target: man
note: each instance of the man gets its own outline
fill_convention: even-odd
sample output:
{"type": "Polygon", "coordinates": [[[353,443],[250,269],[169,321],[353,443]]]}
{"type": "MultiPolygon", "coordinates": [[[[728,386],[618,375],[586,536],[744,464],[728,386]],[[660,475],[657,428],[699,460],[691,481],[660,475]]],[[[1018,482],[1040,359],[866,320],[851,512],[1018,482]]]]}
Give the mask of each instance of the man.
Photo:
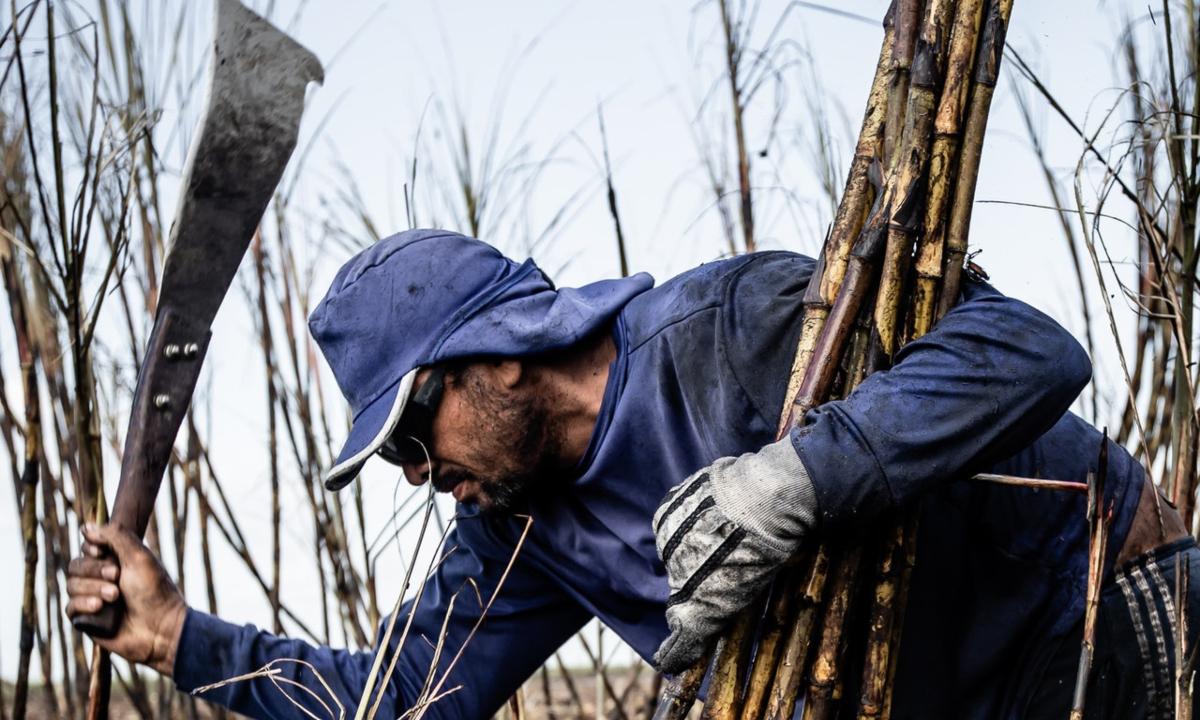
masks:
{"type": "MultiPolygon", "coordinates": [[[[850,397],[815,408],[788,438],[773,442],[813,261],[787,252],[759,253],[704,265],[657,287],[646,274],[558,291],[532,262],[517,264],[479,241],[445,231],[402,232],[364,251],[342,268],[309,324],[354,412],[353,428],[325,484],[335,491],[350,482],[373,454],[400,465],[409,481],[454,494],[460,513],[445,556],[417,604],[403,606],[400,626],[413,616],[379,715],[398,718],[431,688],[453,691],[425,708],[430,717],[487,717],[563,642],[595,615],[667,673],[684,669],[736,612],[762,592],[783,561],[808,542],[885,522],[887,514],[921,500],[920,537],[896,677],[894,718],[1065,717],[1074,683],[1086,579],[1087,527],[1082,496],[968,481],[978,471],[1079,481],[1093,468],[1102,436],[1066,410],[1091,377],[1089,360],[1071,336],[1046,316],[972,278],[960,303],[926,337],[905,347],[891,370],[870,376],[850,397]],[[528,536],[505,577],[526,521],[515,513],[533,517],[528,536]],[[505,582],[476,631],[481,606],[505,582]]],[[[1112,522],[1089,711],[1093,717],[1166,717],[1171,710],[1177,615],[1172,600],[1176,561],[1191,567],[1188,597],[1197,600],[1200,552],[1129,454],[1111,445],[1107,483],[1112,522]]],[[[123,598],[127,611],[120,634],[101,645],[171,676],[184,691],[237,676],[284,657],[310,663],[347,708],[354,707],[374,657],[280,638],[190,609],[141,542],[112,528],[87,528],[84,555],[72,563],[70,615],[123,598]],[[105,546],[118,562],[99,558],[105,546]]],[[[206,697],[252,717],[295,715],[294,708],[263,679],[213,689],[206,697]]],[[[281,673],[321,691],[301,665],[284,664],[281,673]]],[[[390,636],[389,660],[402,633],[390,636]]]]}

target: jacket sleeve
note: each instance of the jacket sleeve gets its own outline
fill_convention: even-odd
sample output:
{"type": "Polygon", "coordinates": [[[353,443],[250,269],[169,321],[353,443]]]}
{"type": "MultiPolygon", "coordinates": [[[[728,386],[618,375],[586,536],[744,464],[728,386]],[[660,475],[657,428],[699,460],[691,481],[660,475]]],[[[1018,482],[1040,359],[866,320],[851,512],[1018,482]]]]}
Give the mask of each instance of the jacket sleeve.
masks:
{"type": "Polygon", "coordinates": [[[791,439],[814,485],[819,506],[818,522],[824,529],[858,525],[915,498],[942,481],[976,473],[1022,449],[1052,427],[1091,378],[1091,364],[1083,349],[1064,328],[1027,304],[1005,297],[984,283],[967,282],[962,302],[947,314],[929,334],[901,349],[892,369],[869,376],[847,399],[825,403],[809,412],[803,423],[792,431],[791,439]]]}
{"type": "MultiPolygon", "coordinates": [[[[537,667],[588,620],[589,615],[529,563],[517,558],[497,598],[460,658],[455,659],[475,624],[508,563],[516,537],[478,517],[464,517],[447,537],[440,566],[427,582],[403,646],[397,646],[414,603],[411,599],[401,607],[380,678],[396,651],[400,655],[380,706],[379,717],[398,717],[424,698],[442,696],[430,705],[424,718],[490,717],[537,667]]],[[[338,717],[339,702],[347,716],[352,718],[376,654],[371,651],[354,652],[271,635],[250,625],[237,626],[200,611],[189,610],[178,647],[173,676],[178,687],[185,691],[252,672],[276,660],[280,678],[294,681],[317,694],[321,702],[297,687],[263,678],[231,683],[199,696],[244,715],[261,719],[300,716],[295,706],[283,695],[284,691],[317,717],[338,717]]],[[[388,622],[381,622],[380,638],[388,622]]]]}

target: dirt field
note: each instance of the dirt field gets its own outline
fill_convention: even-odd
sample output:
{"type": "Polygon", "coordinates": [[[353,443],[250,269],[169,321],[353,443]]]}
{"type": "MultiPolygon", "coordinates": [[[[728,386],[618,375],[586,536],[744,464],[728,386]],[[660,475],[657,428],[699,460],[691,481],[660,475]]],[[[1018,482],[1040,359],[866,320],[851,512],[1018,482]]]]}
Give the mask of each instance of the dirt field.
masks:
{"type": "MultiPolygon", "coordinates": [[[[550,705],[546,701],[545,686],[540,675],[536,675],[523,688],[523,718],[530,720],[589,720],[595,717],[595,674],[583,671],[572,671],[569,684],[558,672],[549,675],[550,705]]],[[[628,669],[609,669],[608,675],[612,691],[623,700],[623,715],[614,710],[614,704],[609,694],[605,696],[605,718],[635,720],[649,717],[647,702],[651,696],[653,675],[644,667],[638,674],[628,669]]],[[[32,720],[57,720],[65,715],[65,699],[59,694],[57,700],[60,711],[55,713],[43,688],[39,686],[31,690],[27,719],[32,720]]],[[[110,720],[147,720],[133,705],[119,684],[114,683],[110,720]]],[[[212,707],[202,701],[196,701],[194,712],[177,701],[174,709],[169,714],[157,713],[157,706],[150,717],[194,720],[220,717],[212,707]]],[[[6,706],[11,704],[14,689],[6,681],[3,688],[3,701],[6,706]]],[[[507,707],[495,716],[499,720],[515,720],[518,716],[507,707]]],[[[151,698],[156,700],[156,689],[150,689],[151,698]]],[[[304,720],[304,714],[297,712],[296,720],[304,720]]],[[[240,718],[225,712],[225,718],[240,718]]]]}

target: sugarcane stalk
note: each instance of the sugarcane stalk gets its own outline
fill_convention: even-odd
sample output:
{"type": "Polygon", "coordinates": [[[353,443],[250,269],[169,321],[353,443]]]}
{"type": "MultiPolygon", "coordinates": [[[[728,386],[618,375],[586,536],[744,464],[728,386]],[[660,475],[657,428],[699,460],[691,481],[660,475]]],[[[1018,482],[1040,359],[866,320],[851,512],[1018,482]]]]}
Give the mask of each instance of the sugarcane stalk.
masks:
{"type": "Polygon", "coordinates": [[[1193,694],[1192,683],[1194,672],[1192,665],[1195,659],[1195,650],[1188,647],[1189,633],[1188,615],[1190,592],[1190,567],[1182,552],[1177,552],[1175,556],[1175,611],[1176,615],[1175,658],[1175,698],[1176,720],[1193,720],[1192,701],[1193,694]]]}
{"type": "MultiPolygon", "coordinates": [[[[886,244],[875,304],[876,339],[883,355],[890,359],[898,343],[900,297],[917,224],[923,210],[923,186],[937,100],[954,2],[934,0],[927,5],[916,52],[902,139],[883,194],[856,245],[847,279],[831,314],[841,313],[837,325],[831,320],[822,335],[816,363],[807,375],[796,404],[811,407],[825,399],[824,392],[832,375],[832,358],[837,358],[844,342],[845,322],[865,298],[881,246],[886,244]]],[[[833,594],[824,618],[821,644],[814,664],[804,718],[818,720],[834,714],[842,683],[840,663],[849,605],[855,594],[857,565],[839,575],[839,582],[844,581],[833,594]]],[[[873,687],[884,688],[892,643],[899,572],[894,570],[896,558],[908,556],[903,524],[891,533],[893,540],[884,551],[886,565],[875,595],[878,612],[870,634],[872,657],[878,666],[873,687]]],[[[885,693],[879,692],[875,709],[882,710],[885,693]]]]}
{"type": "MultiPolygon", "coordinates": [[[[844,638],[848,619],[856,597],[865,544],[853,541],[839,558],[822,620],[823,624],[820,639],[810,672],[810,682],[804,710],[804,720],[824,720],[836,716],[836,708],[842,697],[843,675],[841,667],[845,646],[844,638]]],[[[865,377],[868,367],[868,357],[872,347],[869,315],[864,311],[860,316],[842,367],[841,380],[841,395],[848,395],[865,377]]]]}
{"type": "Polygon", "coordinates": [[[681,720],[687,716],[703,682],[711,657],[707,655],[693,667],[678,675],[665,678],[652,720],[681,720]]]}
{"type": "MultiPolygon", "coordinates": [[[[891,226],[903,227],[911,218],[915,206],[920,203],[919,180],[928,154],[929,136],[932,129],[932,102],[927,98],[932,91],[928,78],[936,76],[935,43],[930,43],[915,64],[922,66],[920,84],[914,83],[898,165],[889,176],[883,195],[877,199],[866,224],[855,243],[847,266],[845,278],[814,348],[812,359],[796,396],[792,410],[794,416],[801,416],[828,396],[839,361],[857,315],[870,291],[891,226]]],[[[947,0],[933,0],[926,14],[927,29],[922,32],[923,37],[935,38],[945,33],[952,4],[947,0]]]]}
{"type": "Polygon", "coordinates": [[[743,612],[719,642],[716,651],[717,661],[713,666],[708,692],[701,716],[702,720],[713,720],[739,717],[742,709],[742,681],[745,676],[748,657],[748,645],[753,639],[756,618],[753,612],[743,612]]]}
{"type": "Polygon", "coordinates": [[[891,717],[895,685],[894,681],[899,658],[898,650],[901,640],[912,574],[916,564],[917,543],[920,514],[914,510],[909,516],[904,526],[903,545],[901,549],[901,563],[899,581],[893,608],[894,617],[886,670],[882,707],[879,717],[885,720],[891,717]]]}
{"type": "Polygon", "coordinates": [[[931,328],[935,320],[934,310],[943,275],[942,269],[948,210],[956,172],[963,115],[970,90],[970,80],[984,4],[983,0],[961,0],[953,26],[945,81],[934,125],[934,144],[930,160],[927,203],[916,259],[916,283],[912,300],[911,339],[920,338],[931,328]]]}
{"type": "Polygon", "coordinates": [[[889,160],[883,164],[889,171],[897,156],[895,151],[902,141],[902,130],[904,126],[911,81],[911,76],[917,37],[923,14],[923,1],[915,2],[904,2],[892,7],[896,14],[894,19],[896,38],[888,75],[888,97],[882,157],[889,160]]]}
{"type": "MultiPolygon", "coordinates": [[[[876,192],[870,177],[872,166],[877,166],[881,159],[890,78],[894,69],[892,60],[895,37],[894,20],[897,4],[895,0],[884,20],[885,34],[860,133],[845,189],[828,238],[805,295],[801,333],[789,378],[777,436],[781,438],[802,415],[793,413],[793,403],[834,297],[838,292],[854,239],[858,234],[876,192]]],[[[707,658],[676,680],[664,683],[654,717],[662,719],[683,717],[693,703],[707,664],[707,658]],[[691,696],[681,696],[676,693],[692,691],[691,696]]],[[[765,690],[775,673],[776,648],[785,653],[789,643],[780,641],[781,630],[770,630],[769,640],[760,643],[749,681],[756,694],[765,690]]],[[[716,673],[725,673],[721,668],[735,662],[735,656],[718,657],[716,673]]],[[[824,579],[824,571],[805,574],[806,586],[824,579]]],[[[900,7],[915,4],[918,0],[897,0],[900,7]]],[[[790,651],[795,655],[800,648],[793,646],[790,651]]]]}
{"type": "MultiPolygon", "coordinates": [[[[973,200],[986,122],[1012,7],[1012,0],[988,0],[988,23],[979,43],[980,7],[972,0],[963,0],[952,37],[946,84],[935,123],[935,146],[930,172],[930,187],[924,232],[917,254],[917,284],[914,288],[910,338],[920,338],[956,303],[970,220],[970,204],[973,200]],[[963,108],[970,87],[964,80],[970,70],[971,45],[976,45],[976,79],[986,68],[983,99],[971,92],[972,117],[964,143],[971,160],[956,166],[957,143],[963,108]],[[954,287],[947,291],[943,288],[943,250],[945,245],[948,189],[954,170],[958,171],[953,208],[949,212],[950,222],[962,252],[947,264],[954,269],[954,287]]],[[[890,718],[898,653],[912,570],[915,565],[919,515],[914,511],[907,521],[904,538],[904,562],[890,612],[891,636],[886,658],[876,657],[868,650],[860,718],[890,718]],[[882,706],[878,694],[868,694],[882,687],[882,706]]],[[[1061,490],[1077,490],[1080,484],[996,476],[976,476],[980,480],[1061,490]]]]}
{"type": "Polygon", "coordinates": [[[775,665],[779,657],[800,578],[797,567],[789,567],[784,570],[776,581],[768,601],[767,610],[760,623],[758,644],[755,653],[755,663],[748,679],[740,717],[744,720],[757,720],[763,717],[775,665]]]}
{"type": "MultiPolygon", "coordinates": [[[[983,14],[978,0],[963,0],[955,21],[944,88],[935,125],[935,137],[923,236],[917,252],[917,284],[912,301],[911,338],[923,336],[957,301],[986,124],[999,71],[1013,0],[989,0],[983,14]],[[963,109],[970,94],[969,113],[965,132],[961,131],[963,109]],[[972,67],[970,56],[974,54],[974,85],[964,82],[972,67]],[[952,207],[946,208],[951,182],[954,188],[952,207]],[[949,259],[943,263],[945,246],[950,245],[949,259]]],[[[917,515],[911,516],[905,542],[905,563],[901,573],[892,631],[881,718],[890,716],[898,647],[904,609],[916,551],[917,515]]],[[[984,480],[1076,490],[1077,484],[990,476],[984,480]]],[[[865,710],[869,698],[863,697],[865,710]]]]}
{"type": "Polygon", "coordinates": [[[42,431],[41,427],[39,386],[37,373],[38,351],[30,332],[30,325],[23,291],[14,261],[0,254],[0,266],[9,301],[14,333],[16,337],[22,384],[25,419],[23,427],[24,451],[23,465],[20,476],[13,478],[20,501],[20,526],[24,548],[24,554],[18,667],[13,703],[13,720],[24,720],[29,686],[29,674],[37,617],[35,586],[38,558],[36,501],[40,467],[42,431]]]}
{"type": "MultiPolygon", "coordinates": [[[[722,639],[719,652],[702,718],[757,718],[761,716],[752,708],[743,708],[741,702],[743,660],[756,618],[752,612],[742,614],[726,637],[722,639]]],[[[865,373],[869,342],[869,328],[861,322],[853,336],[853,343],[842,370],[843,395],[860,382],[865,373]]],[[[762,652],[763,648],[761,644],[755,659],[764,670],[752,683],[761,688],[761,692],[765,695],[767,681],[773,673],[768,672],[774,665],[777,655],[778,639],[787,620],[781,620],[778,624],[780,629],[768,641],[776,646],[770,656],[762,652]]],[[[780,594],[792,595],[795,591],[789,587],[780,594]]]]}
{"type": "Polygon", "coordinates": [[[1082,720],[1084,711],[1089,677],[1095,650],[1095,634],[1109,525],[1111,524],[1111,507],[1107,507],[1105,501],[1105,482],[1107,473],[1108,439],[1106,429],[1102,440],[1097,471],[1088,475],[1089,490],[1087,516],[1090,532],[1085,612],[1080,658],[1073,698],[1070,720],[1082,720]]]}
{"type": "Polygon", "coordinates": [[[943,288],[938,303],[939,316],[945,314],[957,301],[968,242],[968,236],[975,191],[990,108],[999,74],[1009,20],[1012,12],[1013,0],[990,0],[984,17],[975,66],[970,105],[962,142],[962,148],[946,240],[943,288]]]}
{"type": "Polygon", "coordinates": [[[830,590],[830,598],[823,617],[824,627],[812,666],[808,693],[804,707],[803,720],[825,720],[834,716],[837,703],[841,697],[841,681],[840,662],[844,646],[842,635],[850,609],[856,587],[862,559],[863,545],[855,542],[840,559],[830,590]]]}
{"type": "Polygon", "coordinates": [[[887,134],[889,115],[894,110],[903,113],[908,79],[903,80],[904,94],[896,93],[898,78],[907,76],[906,66],[912,65],[913,41],[924,0],[894,0],[883,21],[884,36],[861,127],[847,181],[830,234],[831,259],[820,278],[821,295],[827,305],[831,305],[841,286],[852,248],[874,199],[875,193],[891,157],[887,134]],[[871,183],[872,165],[879,176],[871,183]]]}
{"type": "Polygon", "coordinates": [[[894,196],[884,206],[891,216],[887,218],[887,240],[874,315],[876,330],[882,349],[890,361],[899,343],[899,316],[904,285],[916,232],[924,217],[925,179],[931,148],[931,139],[949,40],[952,14],[955,8],[955,0],[930,0],[915,52],[900,152],[896,156],[889,180],[888,192],[894,196]]]}
{"type": "MultiPolygon", "coordinates": [[[[917,284],[912,300],[911,338],[921,337],[956,302],[979,167],[983,139],[1013,5],[1011,0],[990,0],[982,40],[976,43],[982,18],[978,0],[961,0],[950,44],[946,82],[935,122],[934,152],[930,165],[929,196],[925,211],[924,234],[917,251],[917,284]],[[946,243],[948,190],[956,164],[958,168],[954,190],[954,203],[949,212],[949,236],[954,239],[945,271],[942,264],[943,248],[946,243]],[[963,142],[962,161],[956,163],[962,112],[967,94],[971,90],[971,114],[963,142]],[[976,53],[976,81],[972,90],[966,82],[971,55],[976,53]],[[934,311],[938,292],[942,296],[934,311]]],[[[859,719],[888,718],[892,712],[893,682],[912,568],[916,564],[917,514],[910,516],[900,540],[905,560],[894,595],[889,593],[894,580],[885,574],[876,588],[877,607],[871,612],[872,628],[865,664],[859,719]],[[884,630],[889,632],[887,647],[881,644],[884,630]]]]}
{"type": "MultiPolygon", "coordinates": [[[[917,256],[916,283],[910,301],[910,339],[922,336],[934,325],[934,304],[940,284],[946,208],[957,155],[959,131],[983,4],[982,0],[961,0],[955,12],[945,64],[946,76],[934,121],[934,141],[928,167],[927,198],[917,256]]],[[[896,522],[880,555],[872,597],[858,717],[867,720],[890,716],[892,682],[912,568],[915,563],[917,516],[915,509],[896,522]]],[[[903,318],[899,317],[901,281],[907,274],[907,263],[912,241],[908,228],[891,230],[875,317],[881,347],[890,359],[901,342],[903,318]]],[[[923,92],[920,101],[928,101],[928,95],[923,92]]]]}
{"type": "Polygon", "coordinates": [[[788,630],[772,684],[765,716],[768,720],[791,720],[804,671],[818,610],[823,600],[832,557],[829,545],[822,544],[818,549],[812,563],[808,568],[805,580],[798,595],[799,609],[788,630]]]}
{"type": "MultiPolygon", "coordinates": [[[[919,0],[905,0],[891,5],[884,22],[884,40],[846,187],[825,248],[806,297],[806,308],[800,343],[788,386],[780,436],[803,418],[802,405],[797,402],[801,381],[809,370],[819,338],[844,282],[853,244],[876,197],[878,175],[888,160],[885,131],[890,108],[903,105],[899,85],[907,93],[907,67],[911,62],[913,39],[922,4],[919,0]]],[[[749,701],[742,718],[757,718],[759,689],[771,681],[766,717],[790,719],[802,679],[818,605],[822,599],[830,558],[829,548],[822,546],[805,576],[798,612],[782,644],[777,639],[783,630],[772,627],[765,636],[749,681],[749,701]]],[[[772,614],[785,611],[779,607],[772,607],[772,614]]]]}
{"type": "Polygon", "coordinates": [[[858,716],[860,720],[881,717],[885,709],[895,630],[895,625],[904,617],[898,608],[904,600],[900,596],[901,577],[904,572],[909,523],[900,521],[891,526],[875,572],[875,582],[871,598],[872,604],[868,622],[868,632],[858,716]]]}
{"type": "MultiPolygon", "coordinates": [[[[876,186],[872,179],[872,167],[878,174],[884,157],[884,130],[889,99],[889,82],[896,35],[894,21],[897,5],[895,1],[884,20],[884,38],[853,159],[848,174],[845,188],[818,265],[815,269],[804,299],[805,307],[800,340],[789,379],[779,431],[780,435],[791,427],[793,414],[791,410],[805,371],[810,363],[816,342],[844,278],[854,240],[859,234],[876,194],[876,186]]],[[[919,0],[900,0],[899,5],[916,5],[919,0]]]]}

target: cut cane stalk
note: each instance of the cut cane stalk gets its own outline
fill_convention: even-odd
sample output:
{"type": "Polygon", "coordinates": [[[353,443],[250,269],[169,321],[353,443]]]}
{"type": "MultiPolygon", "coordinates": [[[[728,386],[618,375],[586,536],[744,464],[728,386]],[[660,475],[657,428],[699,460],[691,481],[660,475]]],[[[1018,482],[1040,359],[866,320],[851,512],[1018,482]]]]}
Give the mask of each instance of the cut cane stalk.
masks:
{"type": "Polygon", "coordinates": [[[924,221],[916,259],[916,283],[912,300],[912,330],[909,336],[914,339],[922,336],[933,326],[935,304],[943,275],[942,262],[946,231],[947,212],[956,171],[963,114],[970,89],[970,79],[984,0],[960,0],[953,28],[945,82],[936,116],[934,144],[930,160],[927,202],[924,221]]]}
{"type": "MultiPolygon", "coordinates": [[[[942,247],[944,240],[945,217],[958,146],[959,131],[983,5],[982,0],[961,0],[955,13],[946,65],[946,77],[934,122],[933,148],[928,166],[927,201],[916,263],[917,280],[910,301],[910,339],[922,336],[933,326],[935,301],[940,286],[942,247]]],[[[910,510],[908,516],[897,521],[881,554],[872,597],[858,716],[861,720],[873,720],[890,716],[891,687],[906,603],[908,583],[915,560],[917,515],[910,510]]],[[[897,317],[900,279],[907,274],[906,262],[911,240],[895,230],[889,233],[889,252],[881,285],[897,291],[895,296],[880,294],[890,305],[876,304],[876,323],[881,345],[890,358],[901,341],[902,318],[897,317]],[[889,276],[888,267],[898,270],[889,276]]]]}
{"type": "Polygon", "coordinates": [[[938,303],[939,315],[944,315],[957,301],[968,242],[968,236],[975,190],[990,107],[999,73],[1013,0],[991,0],[984,18],[975,67],[974,79],[968,116],[963,136],[962,149],[946,241],[943,291],[938,303]]]}
{"type": "Polygon", "coordinates": [[[798,566],[785,569],[777,580],[769,599],[766,612],[760,624],[758,645],[755,654],[756,660],[761,658],[763,664],[755,665],[754,669],[761,667],[764,671],[750,672],[740,717],[744,720],[757,720],[763,717],[773,676],[773,671],[781,649],[799,584],[803,578],[799,569],[807,564],[803,562],[798,566]]]}
{"type": "MultiPolygon", "coordinates": [[[[911,338],[921,338],[958,300],[958,286],[944,293],[934,311],[941,279],[949,189],[957,157],[962,111],[970,86],[964,81],[971,69],[970,56],[975,55],[976,79],[988,80],[983,100],[972,94],[971,106],[974,125],[968,131],[963,151],[973,157],[959,167],[953,207],[949,210],[950,223],[964,253],[986,122],[1012,7],[1011,0],[989,0],[987,14],[989,20],[980,41],[981,8],[978,0],[962,0],[955,22],[947,66],[947,78],[935,125],[935,138],[923,235],[917,257],[917,285],[912,296],[911,338]]],[[[872,611],[872,623],[880,625],[880,636],[873,636],[867,651],[859,718],[890,718],[899,644],[912,569],[915,564],[918,516],[913,510],[901,540],[903,563],[895,596],[888,598],[886,591],[893,581],[886,574],[878,584],[876,596],[885,601],[872,611]],[[882,629],[891,629],[886,650],[874,644],[882,641],[882,629]]],[[[1037,487],[1040,481],[994,476],[980,479],[1037,487]]],[[[1071,490],[1079,484],[1048,481],[1039,486],[1071,490]]],[[[949,263],[960,272],[964,254],[949,263]]]]}
{"type": "Polygon", "coordinates": [[[896,14],[894,18],[896,37],[888,75],[888,98],[883,149],[884,166],[890,171],[897,156],[895,151],[902,141],[902,131],[905,122],[917,36],[924,10],[924,0],[913,2],[902,2],[892,8],[896,14]]]}
{"type": "MultiPolygon", "coordinates": [[[[843,694],[843,656],[846,648],[845,637],[849,617],[857,596],[865,543],[855,542],[842,554],[835,572],[828,603],[825,608],[820,639],[810,672],[810,682],[803,716],[805,720],[824,720],[835,717],[843,694]]],[[[841,395],[847,395],[865,378],[871,347],[871,327],[868,314],[863,312],[852,336],[843,369],[841,395]]]]}
{"type": "MultiPolygon", "coordinates": [[[[897,6],[895,2],[885,18],[885,34],[856,149],[841,202],[824,249],[806,292],[801,334],[790,375],[777,437],[781,438],[803,415],[792,413],[799,386],[842,280],[854,239],[859,233],[875,195],[875,186],[871,179],[872,166],[878,166],[882,158],[890,76],[893,71],[894,19],[897,6]]],[[[654,717],[659,720],[669,720],[684,717],[694,701],[707,665],[707,659],[674,680],[664,683],[654,717]]],[[[770,631],[769,639],[762,640],[751,671],[750,687],[766,688],[775,674],[776,657],[779,652],[801,655],[796,665],[803,664],[803,654],[795,643],[800,640],[781,642],[782,629],[770,631]]],[[[825,571],[814,567],[806,576],[806,587],[823,580],[825,571]]],[[[718,668],[735,661],[731,656],[717,660],[718,668]]],[[[914,0],[899,0],[899,6],[919,4],[914,0]]],[[[736,713],[723,715],[734,719],[736,713]]]]}
{"type": "Polygon", "coordinates": [[[792,424],[791,409],[803,375],[811,359],[814,348],[833,302],[841,287],[853,242],[860,232],[875,197],[876,188],[871,177],[873,165],[877,168],[882,164],[885,120],[888,103],[888,83],[895,39],[894,12],[890,10],[884,22],[885,34],[858,141],[842,198],[819,262],[815,269],[804,299],[805,309],[800,340],[791,371],[779,428],[780,437],[792,424]]]}
{"type": "Polygon", "coordinates": [[[736,718],[740,715],[742,703],[742,681],[745,676],[748,657],[748,644],[753,638],[756,616],[751,612],[744,612],[737,619],[731,628],[719,642],[717,652],[717,661],[713,666],[707,697],[701,716],[702,720],[714,720],[718,718],[736,718]]]}
{"type": "Polygon", "coordinates": [[[901,640],[911,578],[916,564],[917,536],[920,514],[914,511],[910,515],[904,529],[904,542],[902,550],[902,564],[896,598],[893,609],[894,617],[886,670],[887,676],[884,685],[884,696],[882,710],[878,716],[885,720],[891,717],[892,703],[895,685],[894,681],[899,655],[898,649],[901,640]]]}
{"type": "Polygon", "coordinates": [[[711,658],[706,655],[690,669],[676,676],[666,678],[663,683],[652,720],[681,720],[687,716],[703,682],[711,658]]]}
{"type": "Polygon", "coordinates": [[[1112,518],[1112,509],[1105,501],[1105,484],[1107,473],[1108,445],[1107,428],[1101,443],[1096,473],[1088,473],[1088,501],[1087,516],[1090,532],[1083,638],[1071,712],[1069,720],[1082,720],[1085,707],[1086,694],[1095,648],[1095,632],[1104,567],[1108,533],[1112,518]]]}
{"type": "Polygon", "coordinates": [[[804,671],[819,606],[823,600],[831,562],[831,551],[827,545],[822,544],[808,570],[798,598],[799,608],[786,636],[770,693],[766,715],[766,720],[791,720],[804,671]]]}
{"type": "Polygon", "coordinates": [[[925,182],[939,91],[941,87],[954,5],[953,0],[930,0],[915,53],[901,148],[888,179],[887,198],[882,208],[887,212],[887,240],[874,316],[879,341],[890,362],[899,342],[899,315],[904,283],[917,230],[924,216],[925,182]]]}
{"type": "Polygon", "coordinates": [[[905,564],[909,524],[904,522],[896,522],[891,529],[876,569],[874,589],[871,598],[872,606],[868,622],[867,648],[864,663],[863,680],[858,717],[862,720],[882,717],[885,710],[887,694],[888,676],[895,634],[894,626],[903,617],[897,608],[902,602],[899,591],[905,564]]]}
{"type": "MultiPolygon", "coordinates": [[[[888,249],[882,262],[883,272],[875,304],[876,337],[884,354],[890,357],[897,346],[898,312],[902,281],[906,273],[917,219],[922,211],[922,188],[933,127],[934,111],[954,3],[934,0],[927,7],[916,54],[901,146],[884,192],[855,247],[846,280],[817,347],[815,363],[807,373],[796,403],[807,410],[824,400],[833,369],[832,359],[839,356],[845,340],[845,320],[858,310],[867,293],[879,252],[886,238],[888,249]]],[[[817,720],[834,714],[841,684],[840,661],[848,607],[854,596],[855,575],[846,569],[838,577],[848,583],[833,593],[824,619],[820,649],[813,667],[805,717],[817,720]]],[[[886,601],[887,611],[876,632],[876,657],[884,674],[889,663],[897,579],[891,571],[880,589],[886,601]]],[[[906,546],[903,530],[897,530],[895,544],[884,552],[890,557],[903,554],[906,546]]]]}
{"type": "MultiPolygon", "coordinates": [[[[811,364],[818,334],[823,330],[835,297],[839,295],[850,260],[851,239],[858,236],[869,206],[875,202],[875,187],[870,178],[871,170],[888,164],[891,159],[884,131],[890,107],[895,118],[903,117],[894,108],[903,108],[908,82],[906,66],[910,65],[914,44],[912,40],[924,4],[916,0],[908,0],[892,6],[885,21],[885,37],[849,179],[819,269],[819,304],[807,307],[801,342],[788,390],[782,431],[804,417],[804,404],[797,402],[800,389],[796,381],[805,375],[811,364]],[[902,83],[903,93],[896,91],[902,83]]],[[[810,602],[803,602],[785,642],[780,644],[775,640],[776,630],[765,638],[766,653],[759,653],[749,684],[754,698],[765,676],[773,675],[767,717],[790,718],[795,704],[823,586],[828,570],[829,552],[822,546],[807,577],[804,596],[810,602]],[[776,647],[782,652],[782,661],[776,664],[776,647]]]]}
{"type": "Polygon", "coordinates": [[[835,716],[837,702],[840,698],[840,662],[844,646],[842,635],[851,607],[861,565],[863,546],[855,543],[840,560],[830,591],[830,596],[823,620],[824,627],[812,667],[809,689],[804,708],[803,720],[824,720],[835,716]]]}
{"type": "MultiPolygon", "coordinates": [[[[823,543],[819,548],[803,594],[804,600],[790,630],[781,660],[776,670],[767,715],[771,720],[790,720],[793,716],[809,650],[815,636],[814,632],[833,552],[829,544],[823,543]]],[[[862,544],[855,543],[843,550],[838,559],[833,584],[829,589],[830,599],[823,617],[827,627],[834,622],[836,630],[822,633],[812,673],[813,677],[809,691],[810,699],[815,691],[831,703],[839,697],[840,678],[835,669],[842,650],[841,627],[849,608],[862,554],[862,544]],[[820,662],[822,669],[816,667],[820,662]]],[[[869,316],[863,313],[851,336],[851,345],[841,369],[841,395],[846,395],[865,378],[871,344],[869,316]]],[[[831,709],[820,705],[815,710],[821,718],[831,709]]]]}

